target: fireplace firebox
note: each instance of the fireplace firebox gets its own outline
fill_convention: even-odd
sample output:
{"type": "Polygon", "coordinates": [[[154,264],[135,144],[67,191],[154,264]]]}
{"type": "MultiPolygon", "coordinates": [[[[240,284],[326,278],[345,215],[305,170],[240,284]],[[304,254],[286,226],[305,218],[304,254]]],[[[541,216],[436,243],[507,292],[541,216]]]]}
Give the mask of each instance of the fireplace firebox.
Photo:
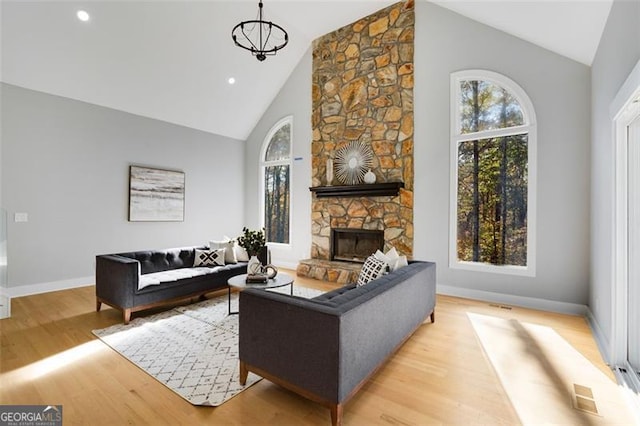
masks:
{"type": "Polygon", "coordinates": [[[367,257],[374,253],[377,250],[383,250],[384,246],[384,231],[380,230],[369,230],[345,228],[331,228],[330,260],[364,263],[367,257]]]}

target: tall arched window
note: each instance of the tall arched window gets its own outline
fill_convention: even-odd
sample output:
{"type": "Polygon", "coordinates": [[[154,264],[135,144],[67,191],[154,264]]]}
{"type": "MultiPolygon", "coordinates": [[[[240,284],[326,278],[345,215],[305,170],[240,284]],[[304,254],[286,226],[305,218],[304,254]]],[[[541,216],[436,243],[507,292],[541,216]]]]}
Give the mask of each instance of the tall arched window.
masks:
{"type": "Polygon", "coordinates": [[[292,130],[292,117],[290,116],[281,120],[272,127],[264,141],[261,153],[261,162],[263,195],[261,204],[263,223],[265,230],[267,242],[288,244],[290,240],[290,184],[291,162],[292,130]]]}
{"type": "Polygon", "coordinates": [[[514,82],[505,76],[485,70],[468,70],[451,74],[451,195],[450,266],[456,268],[535,276],[535,217],[536,125],[533,105],[524,91],[514,82]]]}

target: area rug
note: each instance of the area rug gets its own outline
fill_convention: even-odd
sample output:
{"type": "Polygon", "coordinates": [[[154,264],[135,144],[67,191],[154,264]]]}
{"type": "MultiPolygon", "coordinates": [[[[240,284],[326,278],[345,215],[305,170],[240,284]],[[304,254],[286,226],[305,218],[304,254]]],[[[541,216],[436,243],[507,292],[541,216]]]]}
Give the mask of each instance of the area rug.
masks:
{"type": "MultiPolygon", "coordinates": [[[[238,315],[228,315],[228,296],[224,295],[191,305],[181,306],[165,312],[135,319],[127,325],[121,324],[98,330],[93,330],[93,334],[130,361],[192,404],[204,406],[218,406],[262,379],[251,372],[245,386],[239,385],[238,344],[238,315]]],[[[294,286],[294,295],[309,298],[319,295],[322,291],[294,286]]],[[[232,310],[237,310],[238,294],[232,294],[232,310]]],[[[289,287],[270,290],[289,293],[289,287]]]]}
{"type": "Polygon", "coordinates": [[[584,425],[635,425],[635,419],[627,407],[623,392],[613,379],[604,374],[551,327],[473,313],[467,313],[471,323],[486,354],[523,425],[579,424],[584,425]]]}

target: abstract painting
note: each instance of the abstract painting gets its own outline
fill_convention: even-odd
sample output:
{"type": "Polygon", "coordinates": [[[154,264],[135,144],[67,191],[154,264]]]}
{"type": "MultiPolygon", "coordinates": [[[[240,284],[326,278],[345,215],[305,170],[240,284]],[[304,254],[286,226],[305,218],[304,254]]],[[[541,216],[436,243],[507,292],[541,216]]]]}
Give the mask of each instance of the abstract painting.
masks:
{"type": "Polygon", "coordinates": [[[184,214],[185,173],[181,172],[136,166],[130,166],[129,220],[130,221],[184,221],[184,214]]]}

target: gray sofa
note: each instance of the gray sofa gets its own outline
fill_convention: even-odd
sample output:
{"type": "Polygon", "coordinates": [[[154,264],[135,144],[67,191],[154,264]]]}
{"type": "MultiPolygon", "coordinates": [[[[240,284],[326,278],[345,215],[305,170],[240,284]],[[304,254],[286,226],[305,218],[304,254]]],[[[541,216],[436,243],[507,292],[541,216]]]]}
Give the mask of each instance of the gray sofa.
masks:
{"type": "Polygon", "coordinates": [[[360,287],[351,284],[312,299],[308,299],[254,289],[248,289],[240,293],[239,342],[240,382],[244,384],[250,371],[330,408],[332,423],[341,425],[343,406],[428,317],[435,321],[436,264],[430,262],[414,261],[408,265],[360,287]]]}
{"type": "Polygon", "coordinates": [[[246,273],[247,263],[243,262],[210,268],[206,267],[194,268],[195,249],[204,249],[208,247],[187,247],[161,250],[153,250],[101,255],[96,256],[96,310],[100,311],[102,302],[122,311],[125,325],[130,321],[131,313],[187,298],[201,296],[209,292],[227,287],[227,280],[233,276],[246,273]]]}

